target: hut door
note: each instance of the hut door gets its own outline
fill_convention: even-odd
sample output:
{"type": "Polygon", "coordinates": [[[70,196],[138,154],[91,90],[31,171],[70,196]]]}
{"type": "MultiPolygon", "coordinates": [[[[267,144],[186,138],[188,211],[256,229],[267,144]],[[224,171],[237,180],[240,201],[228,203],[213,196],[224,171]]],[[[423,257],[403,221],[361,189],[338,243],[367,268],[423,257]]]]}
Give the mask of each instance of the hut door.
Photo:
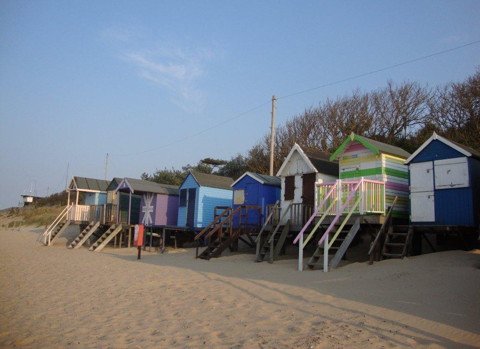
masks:
{"type": "Polygon", "coordinates": [[[410,189],[411,193],[410,197],[411,209],[411,222],[434,222],[435,220],[434,180],[433,167],[433,162],[414,163],[410,164],[410,189]]]}
{"type": "Polygon", "coordinates": [[[314,187],[316,175],[315,173],[310,173],[308,174],[303,174],[302,177],[302,200],[303,204],[308,205],[314,205],[315,189],[315,185],[314,187]]]}
{"type": "MultiPolygon", "coordinates": [[[[261,206],[260,200],[259,189],[260,188],[259,184],[246,184],[245,189],[245,205],[254,206],[261,206]]],[[[260,212],[257,210],[248,210],[247,224],[251,225],[255,225],[259,224],[260,220],[260,212]]]]}
{"type": "Polygon", "coordinates": [[[192,188],[188,189],[188,194],[187,215],[187,226],[192,227],[194,226],[195,207],[196,199],[196,188],[192,188]]]}

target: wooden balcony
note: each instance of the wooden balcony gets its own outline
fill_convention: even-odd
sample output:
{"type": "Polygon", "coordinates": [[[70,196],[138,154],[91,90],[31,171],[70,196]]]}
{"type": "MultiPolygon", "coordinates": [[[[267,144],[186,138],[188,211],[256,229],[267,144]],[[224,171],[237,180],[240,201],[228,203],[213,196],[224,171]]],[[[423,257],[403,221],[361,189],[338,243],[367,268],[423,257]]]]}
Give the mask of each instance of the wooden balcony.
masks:
{"type": "Polygon", "coordinates": [[[74,223],[87,223],[92,221],[97,222],[101,222],[101,224],[110,224],[117,223],[117,205],[111,204],[106,204],[102,205],[73,205],[73,207],[70,211],[68,215],[68,220],[74,223]]]}
{"type": "Polygon", "coordinates": [[[316,183],[316,206],[321,205],[316,215],[322,215],[326,213],[329,215],[334,215],[345,206],[343,210],[342,214],[346,214],[350,212],[354,206],[356,201],[360,198],[360,202],[358,206],[353,209],[353,214],[357,215],[378,214],[384,215],[386,210],[385,197],[385,184],[383,181],[369,180],[363,178],[355,181],[345,180],[340,180],[330,183],[316,183]],[[353,194],[354,196],[347,204],[347,199],[353,194]]]}

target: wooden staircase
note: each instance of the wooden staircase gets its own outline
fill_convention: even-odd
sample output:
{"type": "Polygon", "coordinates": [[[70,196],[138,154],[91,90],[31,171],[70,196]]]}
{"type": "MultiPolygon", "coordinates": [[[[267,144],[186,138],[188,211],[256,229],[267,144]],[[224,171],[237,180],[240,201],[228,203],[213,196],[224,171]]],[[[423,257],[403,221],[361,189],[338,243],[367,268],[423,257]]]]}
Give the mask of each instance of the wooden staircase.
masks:
{"type": "Polygon", "coordinates": [[[97,231],[100,226],[101,222],[97,222],[91,221],[88,226],[84,229],[82,231],[68,246],[68,248],[73,249],[71,248],[76,249],[82,246],[90,237],[95,231],[97,231]]]}
{"type": "Polygon", "coordinates": [[[408,251],[408,247],[410,243],[413,233],[413,229],[410,225],[406,231],[402,231],[398,228],[394,230],[391,225],[387,232],[384,244],[382,250],[382,259],[389,258],[398,258],[403,259],[406,255],[408,251]]]}
{"type": "Polygon", "coordinates": [[[310,269],[315,269],[319,267],[325,267],[325,264],[331,268],[336,268],[345,254],[360,228],[360,218],[359,216],[349,230],[340,230],[340,232],[336,234],[337,238],[329,243],[328,239],[325,239],[322,246],[318,246],[314,253],[307,264],[310,269]]]}
{"type": "Polygon", "coordinates": [[[278,224],[275,229],[269,232],[269,233],[261,245],[259,252],[256,257],[256,262],[262,262],[268,254],[269,258],[269,263],[273,263],[273,261],[277,259],[285,243],[286,238],[290,230],[290,220],[287,220],[285,225],[278,224]],[[282,233],[278,234],[279,230],[282,233]]]}
{"type": "Polygon", "coordinates": [[[40,241],[47,246],[50,246],[56,238],[58,238],[66,229],[69,226],[70,222],[69,218],[69,214],[73,207],[73,205],[67,205],[62,211],[55,219],[37,239],[37,241],[40,241]]]}
{"type": "Polygon", "coordinates": [[[207,248],[198,255],[197,258],[208,260],[212,258],[217,258],[221,255],[223,251],[231,246],[233,242],[237,241],[240,234],[238,230],[231,236],[224,235],[220,238],[215,240],[208,244],[207,248]]]}
{"type": "Polygon", "coordinates": [[[89,249],[91,251],[99,252],[100,251],[119,233],[123,231],[123,227],[120,223],[119,225],[114,224],[107,229],[95,242],[89,249]]]}
{"type": "Polygon", "coordinates": [[[220,256],[225,249],[229,248],[234,251],[235,245],[239,239],[241,239],[253,247],[254,242],[251,237],[251,234],[258,231],[259,225],[251,226],[247,223],[248,217],[248,210],[252,210],[252,209],[260,211],[261,208],[256,206],[239,206],[233,210],[225,210],[221,213],[215,215],[215,219],[205,228],[200,233],[195,236],[194,240],[200,241],[201,239],[208,241],[208,245],[200,254],[198,253],[199,245],[197,245],[196,258],[208,260],[212,258],[216,258],[220,256]],[[245,234],[250,240],[250,242],[241,238],[245,234]],[[238,217],[238,222],[233,219],[238,217]]]}
{"type": "Polygon", "coordinates": [[[64,221],[59,223],[56,227],[51,233],[50,237],[50,241],[49,245],[52,245],[55,240],[67,229],[70,224],[70,221],[66,220],[64,221]]]}

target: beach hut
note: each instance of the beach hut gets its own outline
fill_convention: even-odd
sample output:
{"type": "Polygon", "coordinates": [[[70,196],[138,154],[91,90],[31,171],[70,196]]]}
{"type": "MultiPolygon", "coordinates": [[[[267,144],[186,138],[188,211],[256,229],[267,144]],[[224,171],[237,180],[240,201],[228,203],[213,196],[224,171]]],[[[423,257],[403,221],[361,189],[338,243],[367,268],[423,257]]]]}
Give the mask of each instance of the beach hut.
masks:
{"type": "Polygon", "coordinates": [[[98,218],[98,207],[106,204],[107,196],[107,188],[110,181],[83,177],[74,176],[66,190],[68,194],[67,205],[62,211],[40,236],[40,237],[46,245],[50,245],[67,229],[70,224],[75,224],[84,225],[98,218]],[[76,193],[73,202],[72,193],[76,193]]]}
{"type": "Polygon", "coordinates": [[[413,225],[423,226],[457,226],[478,228],[480,221],[480,152],[447,139],[433,132],[431,137],[418,148],[405,162],[409,167],[410,175],[410,220],[413,225]]]}
{"type": "MultiPolygon", "coordinates": [[[[352,133],[330,157],[331,161],[339,160],[339,179],[334,182],[316,183],[316,198],[315,211],[295,239],[293,243],[299,243],[299,270],[303,269],[303,249],[313,236],[322,223],[329,225],[318,240],[318,246],[308,264],[312,269],[322,263],[324,271],[328,271],[329,266],[336,267],[352,242],[363,223],[368,222],[370,228],[390,221],[387,217],[400,221],[408,222],[408,167],[403,163],[411,155],[401,148],[377,141],[352,133]],[[315,225],[304,241],[304,233],[315,220],[315,225]],[[330,248],[336,252],[332,260],[328,258],[330,248]],[[391,213],[387,215],[388,208],[392,208],[391,213]],[[323,255],[323,264],[321,260],[323,255]]],[[[401,245],[405,247],[408,243],[408,236],[406,233],[401,245]]],[[[404,256],[405,248],[399,256],[404,256]]]]}
{"type": "Polygon", "coordinates": [[[105,180],[74,176],[71,181],[67,189],[68,196],[67,207],[72,204],[73,206],[69,214],[70,221],[77,223],[85,223],[91,221],[91,212],[93,206],[95,208],[92,212],[96,211],[97,206],[106,204],[107,200],[107,189],[110,183],[109,181],[105,180]],[[75,199],[72,198],[72,193],[75,193],[75,199]]]}
{"type": "Polygon", "coordinates": [[[281,213],[289,211],[283,218],[283,223],[289,219],[292,231],[297,230],[302,227],[306,219],[313,213],[315,193],[315,183],[322,182],[331,182],[338,179],[339,168],[337,162],[330,161],[329,154],[319,151],[305,151],[296,143],[290,151],[288,155],[277,173],[281,180],[281,213]]]}
{"type": "Polygon", "coordinates": [[[198,172],[196,171],[191,171],[183,182],[180,187],[179,199],[178,220],[177,224],[181,227],[189,227],[193,229],[198,229],[206,227],[214,218],[214,213],[215,207],[232,207],[232,190],[231,186],[233,182],[232,178],[198,172]]]}
{"type": "MultiPolygon", "coordinates": [[[[392,145],[377,141],[352,133],[331,156],[330,160],[339,160],[339,179],[338,188],[342,197],[345,198],[362,179],[363,181],[356,191],[361,192],[361,204],[353,212],[361,214],[377,214],[384,215],[397,196],[395,208],[393,212],[393,218],[408,220],[408,197],[409,193],[408,182],[408,167],[403,163],[411,154],[400,148],[392,145]]],[[[329,189],[329,184],[323,188],[323,193],[329,189]]],[[[338,207],[341,207],[342,200],[338,200],[338,207]]],[[[374,218],[373,223],[378,223],[374,218]]],[[[320,194],[319,199],[324,195],[320,194]]]]}
{"type": "Polygon", "coordinates": [[[178,186],[157,183],[140,179],[124,178],[117,188],[118,192],[128,193],[128,195],[139,195],[140,197],[138,208],[133,206],[129,209],[132,211],[131,222],[136,222],[150,227],[167,226],[173,226],[177,225],[178,206],[179,195],[178,186]],[[133,217],[133,213],[137,214],[137,217],[133,217]]]}
{"type": "Polygon", "coordinates": [[[280,199],[281,187],[281,181],[279,177],[271,176],[250,172],[246,172],[231,185],[233,189],[233,204],[232,208],[235,210],[238,206],[246,205],[247,206],[256,206],[261,208],[260,212],[257,210],[252,210],[248,212],[247,221],[248,224],[263,224],[268,207],[276,203],[280,199]]]}

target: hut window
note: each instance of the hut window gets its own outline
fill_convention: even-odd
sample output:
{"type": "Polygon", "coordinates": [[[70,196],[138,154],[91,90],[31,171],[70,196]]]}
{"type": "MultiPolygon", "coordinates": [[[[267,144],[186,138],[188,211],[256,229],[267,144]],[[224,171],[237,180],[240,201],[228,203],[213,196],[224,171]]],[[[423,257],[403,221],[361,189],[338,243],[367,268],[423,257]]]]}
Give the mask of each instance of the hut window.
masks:
{"type": "Polygon", "coordinates": [[[287,200],[292,200],[294,199],[295,181],[295,176],[288,176],[286,177],[285,178],[285,186],[284,199],[287,200]]]}
{"type": "Polygon", "coordinates": [[[242,190],[235,190],[234,193],[234,204],[236,205],[240,205],[244,204],[245,200],[245,192],[242,188],[242,190]]]}
{"type": "Polygon", "coordinates": [[[187,190],[185,189],[181,189],[180,192],[180,200],[179,205],[180,207],[184,207],[186,206],[187,198],[187,190]]]}

